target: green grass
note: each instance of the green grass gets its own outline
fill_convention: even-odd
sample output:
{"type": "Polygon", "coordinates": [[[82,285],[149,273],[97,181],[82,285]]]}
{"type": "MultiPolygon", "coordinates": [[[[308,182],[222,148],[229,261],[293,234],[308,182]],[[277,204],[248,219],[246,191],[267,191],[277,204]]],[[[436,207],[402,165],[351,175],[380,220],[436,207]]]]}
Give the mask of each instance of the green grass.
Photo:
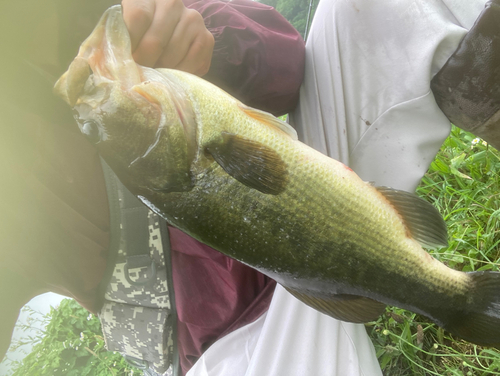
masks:
{"type": "MultiPolygon", "coordinates": [[[[435,205],[444,217],[449,229],[449,247],[430,251],[433,256],[450,267],[464,271],[499,270],[500,244],[500,152],[479,140],[479,143],[472,134],[453,128],[450,137],[446,140],[418,188],[417,193],[435,205]]],[[[500,352],[494,349],[483,348],[453,337],[425,318],[405,310],[389,307],[384,315],[377,321],[367,325],[367,329],[373,341],[384,375],[390,376],[425,375],[500,375],[500,352]]]]}

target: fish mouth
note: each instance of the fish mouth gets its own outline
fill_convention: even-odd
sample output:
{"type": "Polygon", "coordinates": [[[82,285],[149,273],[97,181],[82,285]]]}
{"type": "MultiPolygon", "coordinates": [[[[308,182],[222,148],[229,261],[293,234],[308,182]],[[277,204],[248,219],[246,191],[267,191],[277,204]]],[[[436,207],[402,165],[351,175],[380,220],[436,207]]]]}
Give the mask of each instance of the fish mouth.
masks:
{"type": "Polygon", "coordinates": [[[73,108],[83,92],[84,86],[91,74],[112,81],[119,82],[122,88],[126,90],[142,82],[142,77],[140,69],[133,59],[129,34],[123,19],[121,6],[117,5],[107,9],[90,35],[82,44],[77,55],[70,65],[67,71],[59,78],[54,87],[54,93],[67,102],[73,108]]]}

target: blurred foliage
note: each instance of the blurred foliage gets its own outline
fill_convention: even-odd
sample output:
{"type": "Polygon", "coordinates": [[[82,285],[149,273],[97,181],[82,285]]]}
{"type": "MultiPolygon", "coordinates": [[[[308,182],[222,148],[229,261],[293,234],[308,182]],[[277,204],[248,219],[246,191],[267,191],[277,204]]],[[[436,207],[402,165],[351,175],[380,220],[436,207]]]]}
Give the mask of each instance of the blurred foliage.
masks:
{"type": "MultiPolygon", "coordinates": [[[[259,0],[259,2],[273,7],[281,14],[300,32],[303,37],[305,37],[305,31],[309,10],[310,0],[259,0]]],[[[309,23],[309,28],[319,1],[320,0],[313,0],[312,3],[310,18],[309,23]]]]}
{"type": "MultiPolygon", "coordinates": [[[[135,376],[142,375],[141,371],[133,369],[119,353],[108,352],[105,348],[99,319],[80,306],[77,302],[71,299],[64,299],[57,308],[52,308],[48,314],[43,316],[42,323],[45,328],[37,335],[28,339],[34,346],[31,353],[26,356],[21,362],[13,362],[13,376],[35,375],[46,376],[92,376],[97,375],[108,376],[135,376]]],[[[27,342],[17,342],[11,347],[11,351],[15,350],[27,342]]],[[[29,323],[20,329],[26,330],[31,327],[29,323]]],[[[23,310],[28,310],[31,317],[33,312],[28,306],[23,310]]]]}

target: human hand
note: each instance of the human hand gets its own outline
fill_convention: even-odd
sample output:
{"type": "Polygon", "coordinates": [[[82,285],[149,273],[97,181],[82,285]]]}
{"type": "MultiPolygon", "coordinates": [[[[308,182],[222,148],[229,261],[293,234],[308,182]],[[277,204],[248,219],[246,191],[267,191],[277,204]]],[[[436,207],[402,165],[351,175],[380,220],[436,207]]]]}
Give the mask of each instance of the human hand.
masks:
{"type": "Polygon", "coordinates": [[[150,67],[179,69],[200,76],[205,75],[209,71],[214,45],[214,37],[206,28],[201,14],[194,10],[186,8],[181,0],[122,0],[123,17],[131,38],[133,57],[138,64],[150,67]]]}

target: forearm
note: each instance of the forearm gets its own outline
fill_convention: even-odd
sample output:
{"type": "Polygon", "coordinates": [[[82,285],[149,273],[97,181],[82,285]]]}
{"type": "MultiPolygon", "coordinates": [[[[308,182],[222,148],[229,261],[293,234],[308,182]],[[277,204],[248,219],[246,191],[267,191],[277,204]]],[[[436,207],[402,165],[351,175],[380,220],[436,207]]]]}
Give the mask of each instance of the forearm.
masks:
{"type": "Polygon", "coordinates": [[[305,45],[301,35],[275,10],[268,6],[247,0],[237,0],[229,2],[217,0],[184,0],[185,5],[201,13],[207,27],[215,37],[215,45],[210,70],[204,78],[222,88],[248,105],[279,115],[289,112],[295,107],[304,73],[305,45]]]}
{"type": "Polygon", "coordinates": [[[489,3],[478,19],[473,27],[464,38],[456,51],[433,79],[431,87],[439,107],[453,124],[463,129],[471,132],[484,139],[495,147],[500,149],[500,77],[497,70],[500,65],[500,1],[496,0],[489,3]]]}

